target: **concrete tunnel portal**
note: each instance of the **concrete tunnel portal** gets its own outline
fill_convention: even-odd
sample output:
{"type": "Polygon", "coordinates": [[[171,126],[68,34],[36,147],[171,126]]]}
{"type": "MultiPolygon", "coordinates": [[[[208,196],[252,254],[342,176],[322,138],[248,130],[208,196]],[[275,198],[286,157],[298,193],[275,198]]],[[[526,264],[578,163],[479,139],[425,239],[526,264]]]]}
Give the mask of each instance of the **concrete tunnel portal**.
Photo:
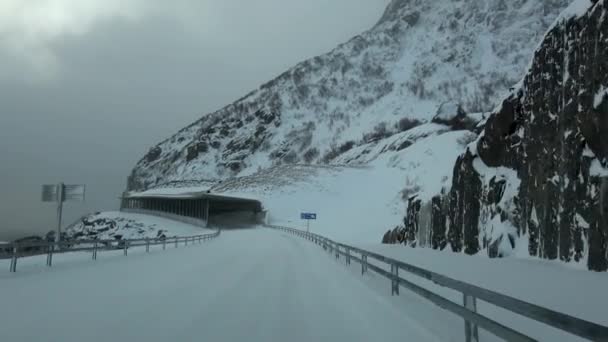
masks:
{"type": "Polygon", "coordinates": [[[154,191],[122,196],[121,211],[134,213],[138,213],[168,218],[203,227],[236,228],[250,226],[263,223],[265,216],[262,204],[259,200],[219,194],[212,194],[208,192],[162,193],[154,191]]]}

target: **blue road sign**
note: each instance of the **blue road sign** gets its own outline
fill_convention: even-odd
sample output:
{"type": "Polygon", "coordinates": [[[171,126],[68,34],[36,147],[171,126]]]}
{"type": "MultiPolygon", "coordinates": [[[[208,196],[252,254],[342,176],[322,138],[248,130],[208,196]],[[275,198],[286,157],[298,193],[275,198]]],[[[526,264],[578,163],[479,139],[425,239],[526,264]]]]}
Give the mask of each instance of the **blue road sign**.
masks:
{"type": "Polygon", "coordinates": [[[301,219],[304,220],[316,220],[317,218],[317,214],[315,213],[301,213],[301,219]]]}

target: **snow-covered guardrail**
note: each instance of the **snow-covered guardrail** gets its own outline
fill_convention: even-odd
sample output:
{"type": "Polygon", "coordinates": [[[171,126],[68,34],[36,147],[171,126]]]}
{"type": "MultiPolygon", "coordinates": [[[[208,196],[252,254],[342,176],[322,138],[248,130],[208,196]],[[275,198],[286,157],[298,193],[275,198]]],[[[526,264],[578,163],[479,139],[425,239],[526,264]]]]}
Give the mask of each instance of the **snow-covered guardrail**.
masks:
{"type": "Polygon", "coordinates": [[[465,337],[467,342],[479,341],[478,326],[503,339],[509,341],[535,341],[535,339],[484,316],[477,312],[476,303],[478,299],[509,311],[583,338],[595,341],[608,341],[608,327],[597,324],[533,304],[493,291],[470,284],[391,258],[372,252],[337,242],[319,235],[292,228],[272,225],[266,225],[266,227],[283,231],[302,237],[319,245],[334,255],[337,259],[343,256],[347,265],[353,260],[361,263],[361,274],[366,273],[369,269],[385,277],[391,281],[391,290],[393,295],[399,295],[399,287],[403,287],[423,297],[442,308],[462,317],[465,322],[465,337]],[[399,276],[400,270],[425,279],[444,287],[463,293],[463,304],[460,305],[399,276]],[[390,267],[390,272],[369,262],[368,258],[390,267]]]}
{"type": "Polygon", "coordinates": [[[96,260],[98,252],[102,251],[117,250],[123,250],[125,257],[128,253],[128,249],[136,247],[146,247],[146,252],[150,252],[150,246],[162,245],[164,250],[168,245],[177,247],[181,244],[188,245],[188,243],[200,243],[220,236],[220,229],[213,233],[199,235],[180,237],[153,238],[118,240],[75,240],[55,242],[40,241],[17,243],[0,244],[0,259],[10,259],[10,272],[16,272],[17,268],[17,262],[19,258],[40,255],[46,255],[46,265],[50,267],[53,263],[53,254],[75,252],[90,251],[93,260],[96,260]]]}

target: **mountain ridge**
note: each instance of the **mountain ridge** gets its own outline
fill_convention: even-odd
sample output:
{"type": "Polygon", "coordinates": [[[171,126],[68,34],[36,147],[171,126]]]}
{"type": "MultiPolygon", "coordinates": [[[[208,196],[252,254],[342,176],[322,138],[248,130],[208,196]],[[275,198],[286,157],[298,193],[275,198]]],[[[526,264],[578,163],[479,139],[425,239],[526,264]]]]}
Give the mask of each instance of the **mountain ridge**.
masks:
{"type": "Polygon", "coordinates": [[[129,178],[128,190],[145,189],[161,183],[183,178],[193,179],[206,178],[220,179],[248,175],[277,164],[305,163],[330,164],[336,157],[353,147],[368,143],[370,139],[381,139],[417,124],[430,121],[443,102],[457,101],[469,112],[490,111],[503,93],[518,80],[526,59],[532,52],[529,41],[541,36],[568,1],[554,0],[540,3],[526,0],[511,2],[490,0],[483,3],[456,1],[433,3],[415,0],[393,0],[379,21],[370,29],[340,45],[328,53],[302,62],[226,107],[204,116],[154,147],[137,164],[129,178]],[[400,128],[403,118],[412,122],[400,128]]]}

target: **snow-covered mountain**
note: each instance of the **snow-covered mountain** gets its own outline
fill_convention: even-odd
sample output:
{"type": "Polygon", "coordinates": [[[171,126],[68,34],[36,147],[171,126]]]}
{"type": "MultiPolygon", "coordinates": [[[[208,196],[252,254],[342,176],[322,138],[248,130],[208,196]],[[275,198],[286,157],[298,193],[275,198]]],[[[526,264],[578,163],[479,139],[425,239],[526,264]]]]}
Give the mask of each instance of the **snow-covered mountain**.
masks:
{"type": "Polygon", "coordinates": [[[187,181],[204,182],[225,181],[216,190],[251,194],[262,200],[272,220],[295,225],[298,211],[313,207],[321,213],[317,231],[343,241],[363,241],[382,234],[388,227],[398,227],[384,235],[384,240],[472,254],[483,252],[492,257],[511,255],[575,261],[593,270],[608,270],[608,203],[606,100],[608,96],[606,41],[608,35],[607,0],[519,1],[437,1],[393,0],[376,26],[327,54],[305,61],[229,106],[207,115],[151,149],[131,172],[128,190],[140,190],[187,181]]]}
{"type": "Polygon", "coordinates": [[[509,88],[520,79],[536,44],[569,0],[477,0],[473,1],[453,0],[443,1],[393,0],[380,20],[374,27],[343,44],[327,54],[302,62],[239,100],[214,113],[209,114],[154,147],[138,162],[129,179],[128,190],[141,190],[174,180],[197,179],[220,179],[248,175],[278,164],[303,164],[360,163],[366,159],[351,154],[346,158],[340,156],[353,148],[372,144],[423,122],[429,122],[443,103],[447,101],[460,104],[469,113],[490,111],[509,88]]]}

